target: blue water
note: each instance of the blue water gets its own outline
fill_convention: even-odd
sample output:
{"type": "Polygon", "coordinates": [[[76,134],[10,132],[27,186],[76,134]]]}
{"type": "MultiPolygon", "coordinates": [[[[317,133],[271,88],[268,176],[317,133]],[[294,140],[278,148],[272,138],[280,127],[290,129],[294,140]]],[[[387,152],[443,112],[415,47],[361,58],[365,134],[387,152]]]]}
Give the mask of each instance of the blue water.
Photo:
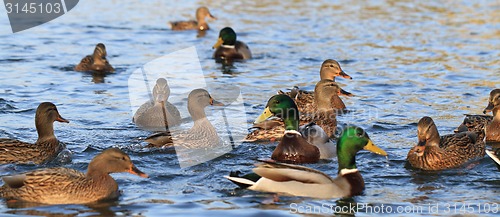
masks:
{"type": "MultiPolygon", "coordinates": [[[[442,135],[449,133],[460,124],[465,113],[478,114],[486,107],[489,91],[500,86],[500,36],[499,3],[494,1],[410,2],[379,1],[361,2],[299,1],[287,2],[265,1],[207,1],[106,1],[84,0],[64,16],[35,28],[12,34],[5,11],[0,8],[0,136],[34,142],[37,136],[34,126],[34,112],[39,103],[45,101],[55,102],[61,115],[72,122],[55,124],[56,135],[73,153],[73,161],[63,166],[84,170],[93,156],[108,147],[120,147],[130,155],[137,167],[151,176],[145,179],[128,174],[113,174],[123,193],[118,201],[95,206],[75,205],[61,205],[26,207],[12,207],[1,201],[0,214],[82,216],[187,216],[219,216],[223,215],[256,216],[286,216],[298,213],[331,214],[337,209],[357,203],[356,215],[380,214],[389,207],[394,212],[413,209],[416,214],[456,214],[470,212],[461,205],[472,205],[476,214],[491,205],[490,216],[500,202],[498,169],[488,157],[457,169],[439,172],[424,172],[404,167],[407,152],[416,142],[416,124],[422,116],[432,116],[442,135]],[[269,158],[276,144],[245,143],[217,159],[188,168],[180,168],[174,150],[152,150],[143,148],[146,144],[140,140],[150,134],[133,125],[128,82],[129,77],[136,69],[157,58],[195,45],[206,82],[215,85],[235,85],[240,88],[246,110],[247,127],[263,108],[268,98],[278,90],[290,88],[295,85],[312,90],[319,77],[319,65],[327,58],[337,59],[353,80],[337,79],[342,87],[357,96],[344,99],[345,104],[353,112],[339,118],[340,123],[355,124],[364,128],[375,143],[389,153],[388,159],[364,152],[358,154],[357,163],[366,183],[365,195],[353,197],[353,201],[319,200],[307,198],[283,197],[276,203],[266,203],[273,195],[240,189],[222,177],[235,170],[250,171],[257,158],[269,158]],[[219,32],[224,26],[232,26],[238,34],[238,39],[248,43],[255,58],[237,65],[228,72],[210,58],[219,32]],[[117,69],[116,73],[101,77],[71,70],[82,57],[92,52],[98,42],[106,44],[109,62],[117,69]],[[205,37],[197,38],[195,31],[171,32],[166,22],[193,18],[195,8],[205,4],[219,20],[209,22],[211,29],[205,37]]],[[[334,177],[337,170],[336,159],[309,165],[334,177]]],[[[0,168],[2,175],[34,169],[38,166],[10,166],[0,168]]],[[[172,95],[186,93],[187,87],[172,87],[172,95]]]]}

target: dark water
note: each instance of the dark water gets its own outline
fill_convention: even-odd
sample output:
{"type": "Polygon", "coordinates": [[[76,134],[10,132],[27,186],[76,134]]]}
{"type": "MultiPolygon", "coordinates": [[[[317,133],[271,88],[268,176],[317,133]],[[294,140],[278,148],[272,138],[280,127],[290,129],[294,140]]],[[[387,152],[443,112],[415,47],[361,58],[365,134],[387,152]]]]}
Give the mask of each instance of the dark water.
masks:
{"type": "MultiPolygon", "coordinates": [[[[55,123],[56,135],[74,153],[72,163],[64,166],[85,170],[90,159],[106,147],[120,147],[129,153],[137,166],[150,175],[149,180],[127,174],[113,174],[124,193],[118,201],[95,206],[73,205],[40,206],[24,208],[8,206],[4,201],[0,205],[0,214],[82,216],[187,216],[219,216],[223,215],[256,216],[285,216],[300,212],[316,214],[331,214],[337,209],[357,203],[357,215],[367,215],[390,210],[430,215],[435,211],[441,214],[454,214],[470,212],[461,205],[474,207],[473,214],[491,207],[489,214],[500,211],[499,172],[488,157],[461,168],[440,172],[422,172],[404,167],[407,152],[416,142],[416,123],[423,115],[432,116],[442,134],[450,133],[462,121],[464,113],[480,113],[486,107],[489,90],[500,87],[500,4],[495,1],[462,1],[418,3],[394,1],[354,2],[304,1],[283,2],[269,1],[245,2],[231,1],[209,2],[189,1],[87,1],[82,1],[66,15],[44,25],[12,35],[2,6],[0,24],[0,136],[34,142],[36,138],[33,118],[36,107],[43,101],[55,102],[62,116],[70,120],[69,124],[55,123]],[[298,85],[307,89],[314,89],[321,61],[328,58],[337,59],[353,80],[337,79],[344,89],[357,95],[343,100],[353,112],[338,119],[340,123],[356,124],[366,129],[373,141],[389,153],[389,159],[363,152],[358,155],[358,164],[366,183],[365,195],[353,197],[353,201],[319,200],[306,198],[282,197],[279,203],[265,204],[272,195],[238,189],[222,177],[234,170],[249,171],[257,158],[268,158],[275,144],[242,144],[229,153],[209,162],[186,168],[180,169],[174,150],[145,150],[141,141],[149,133],[136,128],[131,121],[132,116],[128,80],[133,71],[152,60],[194,45],[207,83],[224,86],[230,84],[240,87],[249,124],[262,109],[268,98],[278,90],[298,85]],[[228,73],[210,59],[219,29],[231,25],[238,34],[238,38],[249,45],[255,58],[244,63],[239,63],[228,73]],[[103,77],[72,71],[72,67],[85,55],[90,54],[98,42],[106,43],[109,61],[118,69],[116,73],[103,77]],[[191,18],[198,5],[207,5],[218,19],[209,23],[211,29],[204,38],[196,38],[196,32],[173,32],[165,25],[168,21],[191,18]]],[[[336,159],[309,166],[335,176],[337,168],[336,159]]],[[[1,175],[33,169],[37,166],[2,166],[1,175]]],[[[189,87],[172,87],[172,95],[186,93],[189,87]]]]}

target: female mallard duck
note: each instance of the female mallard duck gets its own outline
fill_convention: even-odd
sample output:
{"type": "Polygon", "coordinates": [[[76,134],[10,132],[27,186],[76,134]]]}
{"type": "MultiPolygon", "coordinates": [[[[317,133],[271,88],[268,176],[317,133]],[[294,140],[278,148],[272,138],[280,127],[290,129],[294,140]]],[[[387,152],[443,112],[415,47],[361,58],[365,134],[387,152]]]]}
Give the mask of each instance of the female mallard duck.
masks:
{"type": "MultiPolygon", "coordinates": [[[[341,91],[339,86],[333,81],[327,79],[319,81],[316,85],[314,95],[315,102],[312,106],[312,113],[302,113],[298,109],[298,113],[301,113],[300,117],[300,121],[302,125],[314,122],[322,128],[330,138],[334,136],[337,124],[336,117],[337,113],[342,112],[338,108],[345,108],[345,105],[339,96],[341,91]]],[[[273,123],[265,124],[264,123],[257,123],[267,127],[259,127],[246,136],[245,141],[249,142],[264,141],[269,141],[280,140],[281,136],[285,130],[283,125],[277,125],[273,123]],[[272,125],[276,126],[271,128],[270,127],[272,125]]],[[[281,96],[285,94],[277,94],[281,96]]],[[[276,120],[272,120],[272,122],[276,122],[276,120]]]]}
{"type": "Polygon", "coordinates": [[[205,20],[206,16],[212,19],[217,19],[208,11],[210,10],[206,7],[199,7],[196,11],[196,21],[192,20],[188,21],[179,21],[171,22],[170,21],[171,29],[176,31],[185,30],[192,30],[196,29],[202,31],[208,30],[210,28],[205,20]]]}
{"type": "MultiPolygon", "coordinates": [[[[310,112],[315,111],[311,108],[314,101],[314,92],[299,90],[297,86],[289,92],[285,92],[284,94],[288,95],[295,100],[300,112],[304,113],[305,112],[310,112]]],[[[335,81],[335,78],[340,76],[347,79],[352,79],[352,77],[345,73],[340,66],[338,62],[332,59],[327,59],[322,63],[320,71],[320,80],[328,80],[335,81]]],[[[347,96],[352,96],[354,95],[342,89],[340,89],[340,94],[347,96]]],[[[345,105],[344,107],[339,107],[336,109],[345,109],[345,105]]]]}
{"type": "Polygon", "coordinates": [[[37,141],[33,144],[11,139],[0,139],[0,162],[1,164],[12,163],[30,163],[41,164],[49,161],[55,158],[64,147],[57,139],[54,134],[53,123],[54,121],[69,123],[69,121],[61,117],[55,105],[49,102],[43,102],[37,108],[35,116],[35,124],[38,135],[37,141]]]}
{"type": "Polygon", "coordinates": [[[432,118],[426,116],[420,119],[418,123],[418,144],[408,152],[407,159],[411,166],[424,170],[440,170],[452,168],[460,166],[471,160],[483,157],[485,153],[485,144],[483,141],[477,140],[477,134],[473,132],[465,132],[447,135],[440,137],[437,129],[432,118]]]}
{"type": "Polygon", "coordinates": [[[73,69],[76,71],[86,71],[107,72],[114,72],[115,70],[110,64],[106,58],[107,54],[106,49],[104,44],[100,43],[99,42],[96,46],[94,51],[92,55],[88,55],[82,59],[78,65],[73,69]]]}
{"type": "Polygon", "coordinates": [[[109,175],[110,173],[127,172],[146,178],[148,176],[135,167],[128,155],[115,147],[104,151],[98,155],[91,161],[85,174],[77,170],[66,168],[45,168],[32,171],[17,175],[7,176],[1,177],[5,183],[0,189],[0,196],[8,200],[12,199],[47,204],[84,204],[109,199],[114,199],[119,196],[118,185],[114,179],[109,175]]]}
{"type": "Polygon", "coordinates": [[[491,111],[493,113],[493,117],[491,122],[485,127],[485,141],[488,142],[500,142],[500,89],[495,89],[490,92],[490,96],[488,106],[484,109],[483,113],[486,113],[491,111]]]}
{"type": "Polygon", "coordinates": [[[299,127],[299,115],[298,110],[293,100],[289,97],[285,95],[276,95],[270,98],[262,114],[254,121],[257,123],[264,121],[273,116],[283,119],[285,131],[280,142],[272,153],[271,159],[288,163],[316,163],[320,158],[320,153],[318,148],[306,141],[298,131],[299,127]]]}
{"type": "Polygon", "coordinates": [[[139,127],[146,130],[155,131],[164,131],[170,127],[179,125],[181,122],[181,118],[180,113],[174,105],[167,101],[170,95],[170,89],[168,85],[167,80],[163,78],[159,78],[156,83],[153,89],[152,95],[153,99],[152,99],[140,106],[134,115],[133,122],[139,127]]]}
{"type": "Polygon", "coordinates": [[[195,89],[189,94],[187,107],[194,124],[192,128],[186,131],[177,132],[177,131],[155,133],[144,140],[150,143],[147,147],[165,147],[175,145],[183,146],[192,148],[201,147],[199,148],[205,147],[219,143],[220,139],[216,130],[207,118],[204,109],[209,105],[222,105],[222,103],[215,101],[205,89],[195,89]]]}
{"type": "Polygon", "coordinates": [[[350,197],[361,194],[364,189],[364,181],[356,166],[356,153],[363,149],[380,155],[387,156],[386,152],[373,144],[366,132],[361,128],[350,126],[345,129],[339,138],[337,142],[338,163],[339,163],[337,178],[332,178],[322,172],[306,167],[269,161],[265,161],[252,170],[262,178],[258,179],[249,179],[237,177],[225,177],[228,179],[251,190],[284,194],[288,195],[327,199],[332,198],[350,197]]]}
{"type": "Polygon", "coordinates": [[[237,37],[235,32],[231,27],[226,27],[221,29],[219,35],[218,41],[214,44],[213,48],[216,49],[212,57],[219,63],[225,63],[229,64],[236,60],[243,60],[252,58],[251,52],[246,44],[240,41],[236,41],[237,37]]]}

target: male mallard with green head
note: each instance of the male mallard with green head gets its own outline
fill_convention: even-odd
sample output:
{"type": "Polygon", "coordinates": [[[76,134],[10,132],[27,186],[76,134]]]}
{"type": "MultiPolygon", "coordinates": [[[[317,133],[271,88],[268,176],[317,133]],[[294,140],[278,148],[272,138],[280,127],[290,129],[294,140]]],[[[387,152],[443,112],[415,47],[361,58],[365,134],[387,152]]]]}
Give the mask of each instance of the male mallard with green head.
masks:
{"type": "Polygon", "coordinates": [[[135,167],[128,155],[119,149],[113,148],[104,151],[98,155],[90,162],[86,174],[73,169],[58,167],[60,168],[44,168],[16,175],[2,177],[5,184],[0,188],[0,197],[10,200],[20,200],[30,202],[49,204],[85,204],[108,199],[114,199],[119,196],[118,185],[114,179],[108,174],[112,173],[127,172],[146,178],[148,176],[135,167]]]}
{"type": "Polygon", "coordinates": [[[409,151],[407,156],[407,160],[412,167],[424,170],[440,170],[458,167],[474,159],[483,157],[485,153],[485,144],[482,140],[477,140],[477,133],[473,132],[465,132],[447,135],[440,137],[436,126],[431,118],[426,116],[420,119],[417,132],[418,136],[418,144],[409,151]]]}
{"type": "Polygon", "coordinates": [[[362,129],[354,126],[348,126],[342,133],[337,142],[338,166],[338,175],[335,179],[322,172],[306,167],[269,161],[264,161],[252,170],[261,177],[249,179],[242,177],[225,177],[241,186],[245,186],[251,190],[267,192],[271,192],[288,195],[326,199],[333,198],[351,197],[362,193],[365,186],[364,181],[356,165],[356,153],[363,149],[380,155],[387,156],[386,152],[373,144],[366,132],[362,129]]]}
{"type": "Polygon", "coordinates": [[[320,158],[320,153],[318,148],[306,141],[298,131],[299,127],[299,113],[294,101],[289,97],[285,95],[276,95],[270,98],[262,114],[256,119],[256,123],[262,122],[273,116],[283,119],[284,125],[284,132],[281,140],[275,149],[272,154],[271,159],[288,163],[316,163],[320,158]]]}
{"type": "Polygon", "coordinates": [[[64,147],[57,139],[54,134],[53,124],[55,121],[69,123],[69,121],[61,117],[55,105],[49,102],[43,102],[37,108],[35,116],[35,124],[38,135],[38,139],[34,144],[23,142],[18,140],[1,138],[0,141],[0,164],[13,163],[24,163],[22,164],[31,163],[40,164],[45,163],[55,158],[64,147]]]}
{"type": "Polygon", "coordinates": [[[230,27],[226,27],[221,29],[219,34],[218,41],[214,44],[213,48],[217,50],[213,53],[213,58],[218,62],[229,64],[235,61],[242,60],[251,59],[252,57],[250,50],[246,44],[240,41],[237,41],[237,37],[235,31],[230,27]]]}
{"type": "Polygon", "coordinates": [[[200,31],[204,31],[209,29],[209,27],[205,19],[206,18],[217,19],[210,12],[208,8],[206,7],[199,7],[196,11],[196,21],[192,20],[188,21],[177,21],[171,22],[170,21],[171,29],[176,31],[187,30],[192,30],[196,29],[200,31]]]}
{"type": "Polygon", "coordinates": [[[110,64],[106,58],[107,54],[105,46],[103,43],[98,43],[96,46],[94,51],[92,55],[88,55],[82,59],[78,65],[73,69],[76,71],[86,71],[105,72],[114,72],[115,70],[110,64]]]}

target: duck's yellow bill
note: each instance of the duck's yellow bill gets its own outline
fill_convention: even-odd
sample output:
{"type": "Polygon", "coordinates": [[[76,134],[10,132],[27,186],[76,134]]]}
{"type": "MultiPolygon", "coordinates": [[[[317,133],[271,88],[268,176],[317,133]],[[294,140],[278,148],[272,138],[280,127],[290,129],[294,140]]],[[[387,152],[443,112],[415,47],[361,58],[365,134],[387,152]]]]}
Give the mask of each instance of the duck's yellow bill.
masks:
{"type": "Polygon", "coordinates": [[[382,155],[383,156],[387,156],[387,153],[385,151],[374,144],[373,143],[371,140],[369,140],[367,145],[364,146],[364,150],[367,150],[372,152],[376,154],[382,155]]]}
{"type": "Polygon", "coordinates": [[[273,115],[270,110],[269,107],[266,107],[264,110],[254,122],[254,124],[257,124],[262,122],[273,116],[273,115]]]}
{"type": "Polygon", "coordinates": [[[213,49],[215,49],[221,46],[223,43],[224,42],[220,36],[217,41],[213,46],[213,49]]]}

